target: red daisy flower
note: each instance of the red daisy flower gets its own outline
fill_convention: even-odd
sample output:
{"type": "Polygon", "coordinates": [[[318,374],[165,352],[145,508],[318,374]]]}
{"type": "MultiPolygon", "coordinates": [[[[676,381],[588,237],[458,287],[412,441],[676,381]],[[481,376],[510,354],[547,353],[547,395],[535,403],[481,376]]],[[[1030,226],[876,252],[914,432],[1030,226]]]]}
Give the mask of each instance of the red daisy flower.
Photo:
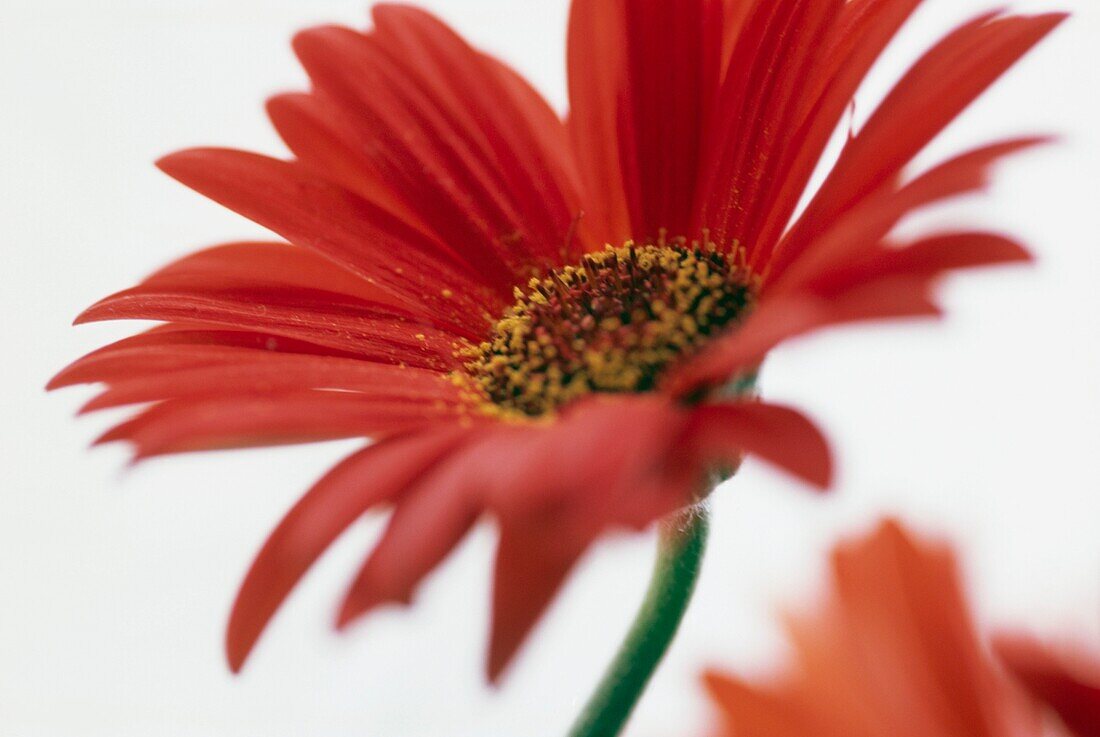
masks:
{"type": "Polygon", "coordinates": [[[832,558],[832,586],[827,601],[813,615],[791,618],[789,628],[797,666],[790,674],[764,684],[754,684],[712,671],[705,679],[724,717],[724,733],[741,737],[975,737],[1095,737],[1100,734],[1100,663],[1069,665],[1033,642],[1014,637],[1001,640],[997,649],[1006,664],[1036,698],[1031,698],[987,650],[974,624],[962,588],[954,554],[950,549],[917,539],[895,522],[886,522],[866,538],[836,548],[832,558]],[[1058,713],[1063,720],[1047,731],[1042,724],[1055,721],[1058,713]]]}
{"type": "Polygon", "coordinates": [[[165,324],[92,353],[64,370],[50,385],[107,384],[84,410],[147,404],[100,440],[132,442],[138,458],[176,452],[357,437],[374,440],[323,478],[275,529],[243,584],[228,630],[229,663],[238,670],[282,600],[333,540],[370,509],[393,508],[388,527],[348,590],[338,618],[343,625],[384,602],[402,602],[484,514],[500,525],[488,673],[496,679],[585,548],[610,527],[642,528],[701,497],[712,473],[754,454],[822,487],[829,483],[829,455],[821,435],[796,411],[757,400],[752,386],[763,358],[779,342],[811,330],[860,320],[937,315],[930,293],[938,277],[954,269],[1028,259],[1008,237],[982,232],[947,232],[902,244],[888,237],[896,222],[914,210],[981,187],[990,164],[1039,140],[1011,140],[964,154],[913,179],[901,171],[952,119],[1064,18],[985,14],[945,37],[912,68],[846,146],[824,184],[796,220],[795,209],[864,75],[920,0],[575,0],[569,32],[570,114],[564,122],[515,71],[472,47],[428,13],[405,6],[378,5],[369,33],[328,26],[302,32],[293,44],[313,83],[311,92],[276,96],[267,109],[294,159],[212,148],[176,152],[158,163],[169,176],[277,233],[285,242],[228,244],[195,253],[89,308],[77,322],[140,318],[165,324]]]}

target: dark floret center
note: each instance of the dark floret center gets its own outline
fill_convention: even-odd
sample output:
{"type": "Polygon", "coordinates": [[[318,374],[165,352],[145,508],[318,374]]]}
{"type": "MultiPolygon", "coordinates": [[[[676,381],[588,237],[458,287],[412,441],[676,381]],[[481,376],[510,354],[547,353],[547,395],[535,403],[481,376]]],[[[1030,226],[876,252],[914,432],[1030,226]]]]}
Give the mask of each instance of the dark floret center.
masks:
{"type": "Polygon", "coordinates": [[[752,306],[754,291],[744,269],[736,265],[734,258],[714,248],[692,244],[626,245],[586,255],[580,264],[557,269],[515,290],[515,303],[493,327],[486,342],[462,350],[467,372],[462,378],[495,409],[534,417],[547,414],[579,396],[594,392],[624,393],[653,391],[668,365],[699,350],[713,335],[741,321],[752,306]]]}

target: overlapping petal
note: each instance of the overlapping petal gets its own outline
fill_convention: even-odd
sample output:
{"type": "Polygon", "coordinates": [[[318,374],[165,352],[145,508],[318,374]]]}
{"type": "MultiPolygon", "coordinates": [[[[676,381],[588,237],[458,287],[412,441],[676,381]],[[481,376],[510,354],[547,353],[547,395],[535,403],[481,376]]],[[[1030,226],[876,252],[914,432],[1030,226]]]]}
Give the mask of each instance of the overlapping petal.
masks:
{"type": "MultiPolygon", "coordinates": [[[[979,17],[947,36],[912,67],[857,134],[851,138],[826,180],[797,223],[779,246],[771,270],[779,272],[810,248],[817,237],[859,201],[900,175],[904,167],[937,135],[993,83],[1067,17],[1063,13],[1027,17],[991,13],[979,17]]],[[[768,263],[764,258],[758,257],[755,262],[768,263]]]]}
{"type": "Polygon", "coordinates": [[[688,394],[702,386],[720,385],[740,371],[754,370],[771,350],[786,340],[826,327],[870,320],[934,317],[941,313],[932,298],[939,278],[945,274],[967,268],[1027,262],[1031,257],[1021,245],[1002,235],[980,232],[950,232],[929,236],[904,246],[890,242],[888,235],[905,216],[933,204],[980,189],[987,183],[990,168],[1004,157],[1046,142],[1050,139],[1035,137],[1004,141],[961,154],[902,185],[890,184],[848,211],[814,241],[811,248],[789,266],[769,274],[758,307],[740,327],[713,341],[703,352],[672,371],[665,386],[675,394],[688,394]]]}
{"type": "Polygon", "coordinates": [[[1065,727],[1076,737],[1091,737],[1100,733],[1100,659],[1081,648],[1059,650],[1045,645],[1030,637],[1019,635],[1004,635],[994,641],[996,653],[1015,678],[1019,680],[1035,699],[1056,713],[1065,727]]]}
{"type": "Polygon", "coordinates": [[[820,432],[794,411],[749,401],[693,411],[656,397],[596,399],[578,405],[554,423],[504,424],[487,420],[385,440],[353,456],[318,483],[280,525],[260,555],[239,596],[234,620],[248,623],[231,625],[230,662],[236,670],[283,599],[327,546],[360,516],[382,504],[394,508],[387,527],[348,588],[337,619],[342,628],[383,603],[409,603],[419,583],[448,555],[482,514],[494,517],[501,531],[495,573],[493,619],[487,668],[491,680],[500,676],[580,556],[607,528],[641,528],[698,498],[706,486],[706,472],[752,453],[821,485],[828,482],[831,463],[820,432]],[[291,556],[286,550],[310,550],[304,557],[291,556]],[[682,456],[682,448],[691,448],[689,463],[682,456]],[[420,454],[431,452],[430,463],[420,454]]]}
{"type": "Polygon", "coordinates": [[[831,585],[827,600],[813,612],[788,620],[794,656],[793,668],[765,684],[711,671],[706,678],[709,690],[722,711],[723,733],[743,737],[793,737],[810,734],[826,737],[934,737],[956,735],[979,737],[1038,737],[1043,733],[1034,705],[1016,690],[986,652],[972,619],[952,553],[946,548],[917,539],[895,522],[885,522],[869,536],[838,547],[832,556],[831,585]]]}
{"type": "Polygon", "coordinates": [[[243,583],[231,616],[226,641],[230,665],[235,671],[240,669],[255,643],[280,605],[310,567],[340,534],[374,505],[397,501],[415,480],[425,474],[465,440],[464,432],[445,431],[412,435],[377,443],[354,455],[332,470],[297,503],[268,539],[243,583]]]}

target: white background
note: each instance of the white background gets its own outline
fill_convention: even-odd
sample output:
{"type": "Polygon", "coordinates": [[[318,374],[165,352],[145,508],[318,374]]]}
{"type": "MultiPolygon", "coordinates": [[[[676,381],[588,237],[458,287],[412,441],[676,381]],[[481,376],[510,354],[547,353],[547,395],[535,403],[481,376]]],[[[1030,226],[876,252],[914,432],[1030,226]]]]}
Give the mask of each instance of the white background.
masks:
{"type": "MultiPolygon", "coordinates": [[[[425,586],[412,612],[382,612],[341,638],[327,627],[342,584],[379,526],[374,519],[343,541],[292,599],[241,678],[229,677],[220,652],[223,626],[236,585],[265,534],[300,492],[355,443],[159,460],[127,472],[123,448],[85,449],[110,418],[72,419],[88,389],[47,396],[41,390],[50,375],[77,355],[134,330],[130,325],[68,326],[80,309],[194,247],[257,235],[259,229],[190,193],[152,169],[156,156],[192,144],[221,144],[282,153],[261,111],[264,96],[305,84],[286,43],[294,30],[323,20],[365,25],[365,0],[3,1],[0,16],[0,321],[4,349],[0,367],[0,737],[391,735],[395,736],[561,735],[616,644],[644,587],[652,551],[651,538],[610,540],[586,561],[499,692],[484,688],[481,675],[492,530],[482,530],[425,586]]],[[[1023,9],[1070,9],[1076,16],[922,157],[926,163],[995,135],[1055,131],[1064,143],[1006,165],[991,195],[939,213],[937,221],[993,224],[1024,236],[1042,260],[1038,266],[956,279],[944,292],[952,314],[944,325],[897,326],[829,333],[777,351],[764,374],[767,396],[809,408],[836,440],[841,470],[838,491],[823,500],[754,462],[717,494],[714,539],[698,595],[675,647],[631,726],[634,736],[699,735],[710,716],[696,682],[703,665],[724,664],[752,672],[769,669],[783,652],[772,614],[812,598],[827,547],[839,536],[864,529],[884,511],[899,512],[923,529],[954,537],[962,546],[983,622],[1023,626],[1100,645],[1100,490],[1097,483],[1100,395],[1099,104],[1100,18],[1095,0],[1023,4],[1023,9]]],[[[512,61],[563,107],[565,0],[438,0],[428,3],[480,44],[512,61]]],[[[923,46],[954,22],[989,6],[980,0],[929,0],[861,95],[861,114],[923,46]]]]}

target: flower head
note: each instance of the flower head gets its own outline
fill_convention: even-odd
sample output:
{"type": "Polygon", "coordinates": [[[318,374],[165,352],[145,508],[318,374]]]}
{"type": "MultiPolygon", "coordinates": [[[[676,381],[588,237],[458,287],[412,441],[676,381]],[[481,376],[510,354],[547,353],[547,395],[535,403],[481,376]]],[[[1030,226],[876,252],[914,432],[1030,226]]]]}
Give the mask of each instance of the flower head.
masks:
{"type": "Polygon", "coordinates": [[[782,341],[817,328],[862,320],[936,315],[931,287],[948,270],[1027,259],[1026,251],[1005,236],[951,231],[900,244],[889,237],[896,223],[913,210],[980,188],[990,164],[1039,140],[1015,140],[971,151],[913,179],[902,170],[958,113],[1063,19],[987,14],[948,35],[910,70],[846,147],[804,212],[794,217],[812,174],[866,72],[920,0],[575,0],[569,30],[570,114],[563,121],[517,73],[471,46],[434,17],[409,6],[378,5],[368,33],[332,26],[304,31],[293,44],[313,83],[308,93],[275,96],[267,108],[293,159],[211,148],[176,152],[158,163],[169,176],[277,233],[282,242],[228,244],[195,253],[91,307],[77,320],[147,319],[164,325],[92,353],[63,371],[51,384],[106,383],[84,410],[147,404],[100,440],[131,442],[139,458],[185,451],[358,437],[375,441],[330,472],[293,509],[264,546],[241,590],[227,634],[230,663],[239,669],[277,607],[331,542],[369,509],[393,508],[388,528],[348,590],[339,620],[346,624],[381,603],[405,600],[481,516],[490,514],[500,526],[489,673],[498,676],[578,558],[609,527],[641,528],[698,498],[715,468],[734,468],[746,454],[761,457],[821,487],[829,484],[829,456],[821,435],[800,413],[758,400],[754,381],[766,353],[782,341]]]}
{"type": "Polygon", "coordinates": [[[1100,664],[1080,662],[1072,668],[1032,641],[1010,636],[999,641],[998,651],[1007,669],[990,653],[972,620],[952,550],[918,539],[895,522],[886,522],[866,538],[837,547],[832,558],[832,582],[827,601],[814,613],[792,619],[789,629],[795,657],[793,671],[768,683],[755,684],[712,671],[706,682],[724,717],[724,733],[741,737],[793,737],[810,734],[826,737],[1029,737],[1093,737],[1100,722],[1100,664]],[[1058,730],[1044,731],[1044,718],[1057,714],[1064,720],[1058,730]]]}

